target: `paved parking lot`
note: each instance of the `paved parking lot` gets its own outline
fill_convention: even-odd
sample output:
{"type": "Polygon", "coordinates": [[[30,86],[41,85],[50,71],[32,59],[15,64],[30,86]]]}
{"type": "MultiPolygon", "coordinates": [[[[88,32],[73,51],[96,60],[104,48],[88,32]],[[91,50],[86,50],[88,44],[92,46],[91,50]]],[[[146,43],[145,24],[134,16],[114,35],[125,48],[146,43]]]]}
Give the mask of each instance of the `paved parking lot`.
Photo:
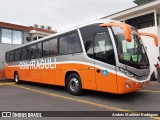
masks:
{"type": "MultiPolygon", "coordinates": [[[[99,92],[93,91],[84,91],[84,94],[81,96],[73,96],[66,92],[66,91],[64,87],[60,87],[49,85],[25,82],[21,84],[17,85],[13,82],[9,80],[2,80],[4,81],[0,81],[0,111],[131,111],[129,112],[136,111],[160,111],[160,83],[154,82],[151,83],[150,87],[143,90],[128,94],[124,95],[117,95],[99,92]]],[[[86,117],[88,118],[83,118],[89,120],[106,119],[105,117],[101,118],[97,117],[92,118],[90,117],[86,117]]],[[[72,118],[60,118],[54,117],[52,118],[44,118],[47,119],[62,119],[69,120],[72,118]]],[[[136,118],[130,118],[117,117],[113,119],[115,119],[119,120],[120,119],[136,119],[136,118]]],[[[150,117],[143,118],[142,116],[141,118],[137,118],[138,119],[158,119],[160,118],[150,117]]],[[[76,117],[76,119],[80,120],[81,118],[76,117]]],[[[108,119],[112,119],[114,118],[110,118],[108,119]]],[[[41,118],[36,118],[39,119],[41,118]]]]}

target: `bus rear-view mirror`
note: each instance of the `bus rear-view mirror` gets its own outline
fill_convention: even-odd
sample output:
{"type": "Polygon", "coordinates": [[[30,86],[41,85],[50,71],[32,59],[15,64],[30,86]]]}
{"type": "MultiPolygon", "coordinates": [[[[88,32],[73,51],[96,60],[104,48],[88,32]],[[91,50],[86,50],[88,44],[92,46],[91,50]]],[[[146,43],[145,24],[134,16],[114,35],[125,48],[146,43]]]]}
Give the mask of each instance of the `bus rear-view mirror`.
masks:
{"type": "Polygon", "coordinates": [[[139,32],[140,35],[144,36],[148,36],[153,38],[154,40],[155,46],[158,47],[158,39],[157,35],[150,33],[139,32]]]}
{"type": "Polygon", "coordinates": [[[126,41],[131,42],[132,41],[131,34],[131,27],[128,25],[124,23],[118,23],[112,22],[110,23],[100,24],[101,27],[113,27],[111,26],[117,27],[121,27],[124,31],[125,40],[128,40],[126,41]]]}

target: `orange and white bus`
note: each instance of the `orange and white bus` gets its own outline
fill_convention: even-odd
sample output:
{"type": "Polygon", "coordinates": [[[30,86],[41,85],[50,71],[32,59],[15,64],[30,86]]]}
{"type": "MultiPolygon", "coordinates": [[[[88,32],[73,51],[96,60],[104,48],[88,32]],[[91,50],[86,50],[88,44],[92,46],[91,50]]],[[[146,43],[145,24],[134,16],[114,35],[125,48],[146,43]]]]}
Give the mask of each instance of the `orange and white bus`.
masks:
{"type": "Polygon", "coordinates": [[[142,41],[140,36],[143,35],[153,37],[155,41],[156,47],[158,44],[158,40],[156,36],[152,34],[146,33],[140,33],[136,30],[130,26],[124,23],[119,22],[110,20],[106,21],[99,20],[88,24],[84,24],[63,32],[54,34],[48,37],[43,38],[29,43],[16,48],[7,52],[6,51],[5,73],[7,78],[14,79],[17,84],[21,81],[28,81],[40,83],[56,85],[61,86],[65,86],[70,93],[74,95],[80,95],[83,89],[93,90],[106,92],[118,94],[123,94],[136,91],[141,89],[145,86],[149,84],[150,66],[148,58],[142,41]]]}

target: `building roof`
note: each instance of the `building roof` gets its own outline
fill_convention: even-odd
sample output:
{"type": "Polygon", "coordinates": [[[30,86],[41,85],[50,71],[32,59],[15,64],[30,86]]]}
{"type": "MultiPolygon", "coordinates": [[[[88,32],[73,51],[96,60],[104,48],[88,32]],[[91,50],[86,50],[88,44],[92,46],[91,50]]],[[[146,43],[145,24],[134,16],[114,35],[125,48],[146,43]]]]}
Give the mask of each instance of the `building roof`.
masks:
{"type": "Polygon", "coordinates": [[[0,27],[8,28],[13,29],[20,30],[29,31],[34,30],[42,32],[49,33],[53,34],[57,32],[56,31],[44,29],[31,27],[20,25],[9,23],[4,22],[0,22],[0,27]]]}
{"type": "Polygon", "coordinates": [[[137,5],[141,5],[151,2],[156,1],[154,0],[134,0],[133,2],[137,4],[137,5]]]}
{"type": "Polygon", "coordinates": [[[136,14],[140,12],[143,12],[148,10],[155,9],[160,10],[160,6],[159,8],[160,4],[160,0],[155,0],[155,1],[145,4],[137,6],[124,10],[110,15],[100,18],[101,19],[105,19],[105,18],[109,19],[107,18],[112,19],[120,18],[131,15],[132,14],[136,14]]]}

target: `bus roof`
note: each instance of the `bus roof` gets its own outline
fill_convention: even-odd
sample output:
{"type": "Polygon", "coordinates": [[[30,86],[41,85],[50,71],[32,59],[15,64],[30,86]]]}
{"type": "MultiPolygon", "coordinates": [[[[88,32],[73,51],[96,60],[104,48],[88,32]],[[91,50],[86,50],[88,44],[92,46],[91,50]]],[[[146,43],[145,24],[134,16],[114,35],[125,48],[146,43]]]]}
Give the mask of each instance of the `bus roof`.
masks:
{"type": "Polygon", "coordinates": [[[75,27],[73,27],[69,29],[64,30],[51,35],[45,37],[37,40],[35,41],[30,42],[19,46],[7,51],[7,52],[18,49],[19,48],[30,45],[36,43],[37,43],[44,40],[57,36],[65,33],[68,32],[81,28],[89,25],[95,24],[98,23],[96,24],[100,23],[104,23],[115,22],[119,22],[117,21],[108,19],[104,20],[100,19],[102,20],[96,20],[84,23],[79,25],[75,27]]]}

